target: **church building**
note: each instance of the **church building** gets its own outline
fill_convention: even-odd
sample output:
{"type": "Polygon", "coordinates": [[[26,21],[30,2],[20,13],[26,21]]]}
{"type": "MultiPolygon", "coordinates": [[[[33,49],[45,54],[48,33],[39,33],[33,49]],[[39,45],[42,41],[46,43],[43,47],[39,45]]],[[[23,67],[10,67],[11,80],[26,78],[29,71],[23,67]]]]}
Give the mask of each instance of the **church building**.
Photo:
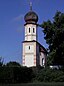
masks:
{"type": "Polygon", "coordinates": [[[33,10],[32,12],[32,7],[31,5],[30,10],[24,17],[25,23],[24,25],[25,29],[25,38],[23,42],[22,41],[23,45],[22,58],[22,64],[23,66],[32,67],[41,66],[45,66],[46,62],[46,53],[47,53],[45,48],[39,43],[37,38],[38,36],[37,32],[38,30],[38,23],[37,25],[38,20],[38,16],[33,10]]]}

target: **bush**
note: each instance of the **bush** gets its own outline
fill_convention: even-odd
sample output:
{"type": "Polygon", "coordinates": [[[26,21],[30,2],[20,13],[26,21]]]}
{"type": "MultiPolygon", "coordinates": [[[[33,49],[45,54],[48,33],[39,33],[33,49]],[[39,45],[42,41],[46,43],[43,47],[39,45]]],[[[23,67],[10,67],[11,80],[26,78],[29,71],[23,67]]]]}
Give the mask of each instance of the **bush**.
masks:
{"type": "Polygon", "coordinates": [[[43,68],[45,69],[40,70],[38,74],[36,76],[35,81],[46,82],[64,82],[64,72],[60,70],[47,68],[43,68]]]}
{"type": "Polygon", "coordinates": [[[0,70],[0,83],[24,83],[31,82],[33,76],[32,69],[25,67],[8,67],[4,66],[6,67],[1,67],[0,70]]]}
{"type": "Polygon", "coordinates": [[[13,66],[11,67],[10,65],[6,66],[8,65],[0,67],[0,83],[23,83],[36,82],[34,83],[38,82],[36,83],[41,82],[64,82],[64,70],[63,69],[64,67],[60,69],[51,69],[48,67],[44,68],[40,67],[38,68],[34,67],[30,68],[18,66],[13,66]]]}

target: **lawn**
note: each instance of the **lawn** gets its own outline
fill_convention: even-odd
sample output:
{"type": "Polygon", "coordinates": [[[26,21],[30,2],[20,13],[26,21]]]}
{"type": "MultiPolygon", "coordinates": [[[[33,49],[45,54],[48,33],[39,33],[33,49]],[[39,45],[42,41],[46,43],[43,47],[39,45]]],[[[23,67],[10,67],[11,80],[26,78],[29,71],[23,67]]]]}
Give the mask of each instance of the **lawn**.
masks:
{"type": "Polygon", "coordinates": [[[0,86],[64,86],[64,83],[62,82],[59,82],[55,83],[32,83],[20,84],[0,84],[0,86]]]}

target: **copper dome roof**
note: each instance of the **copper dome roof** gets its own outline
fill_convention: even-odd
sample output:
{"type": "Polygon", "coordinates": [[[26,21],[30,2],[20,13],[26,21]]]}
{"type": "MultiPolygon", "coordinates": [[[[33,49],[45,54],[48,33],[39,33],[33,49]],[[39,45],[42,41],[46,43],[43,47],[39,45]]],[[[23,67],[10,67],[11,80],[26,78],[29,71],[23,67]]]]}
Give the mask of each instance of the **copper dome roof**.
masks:
{"type": "Polygon", "coordinates": [[[32,11],[29,11],[24,17],[25,22],[28,23],[37,23],[38,19],[38,17],[36,13],[32,11]]]}

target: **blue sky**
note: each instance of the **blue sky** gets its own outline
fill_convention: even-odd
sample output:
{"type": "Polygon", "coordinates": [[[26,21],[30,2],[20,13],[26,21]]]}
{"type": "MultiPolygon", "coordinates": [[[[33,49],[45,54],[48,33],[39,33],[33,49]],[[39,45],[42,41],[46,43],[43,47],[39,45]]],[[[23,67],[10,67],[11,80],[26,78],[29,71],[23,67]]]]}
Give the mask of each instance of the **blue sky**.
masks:
{"type": "MultiPolygon", "coordinates": [[[[4,63],[6,63],[10,61],[16,61],[20,63],[21,63],[22,53],[22,42],[24,39],[24,25],[25,21],[24,20],[24,16],[29,10],[29,0],[4,0],[0,0],[0,56],[2,56],[4,60],[4,63]]],[[[63,12],[64,12],[64,0],[30,0],[31,1],[33,5],[32,4],[33,11],[35,11],[38,15],[39,19],[38,23],[40,24],[44,21],[47,21],[48,19],[53,20],[53,16],[54,16],[57,10],[63,12]]],[[[42,32],[42,28],[38,28],[38,40],[46,49],[47,47],[47,45],[44,39],[44,36],[42,32]]]]}

